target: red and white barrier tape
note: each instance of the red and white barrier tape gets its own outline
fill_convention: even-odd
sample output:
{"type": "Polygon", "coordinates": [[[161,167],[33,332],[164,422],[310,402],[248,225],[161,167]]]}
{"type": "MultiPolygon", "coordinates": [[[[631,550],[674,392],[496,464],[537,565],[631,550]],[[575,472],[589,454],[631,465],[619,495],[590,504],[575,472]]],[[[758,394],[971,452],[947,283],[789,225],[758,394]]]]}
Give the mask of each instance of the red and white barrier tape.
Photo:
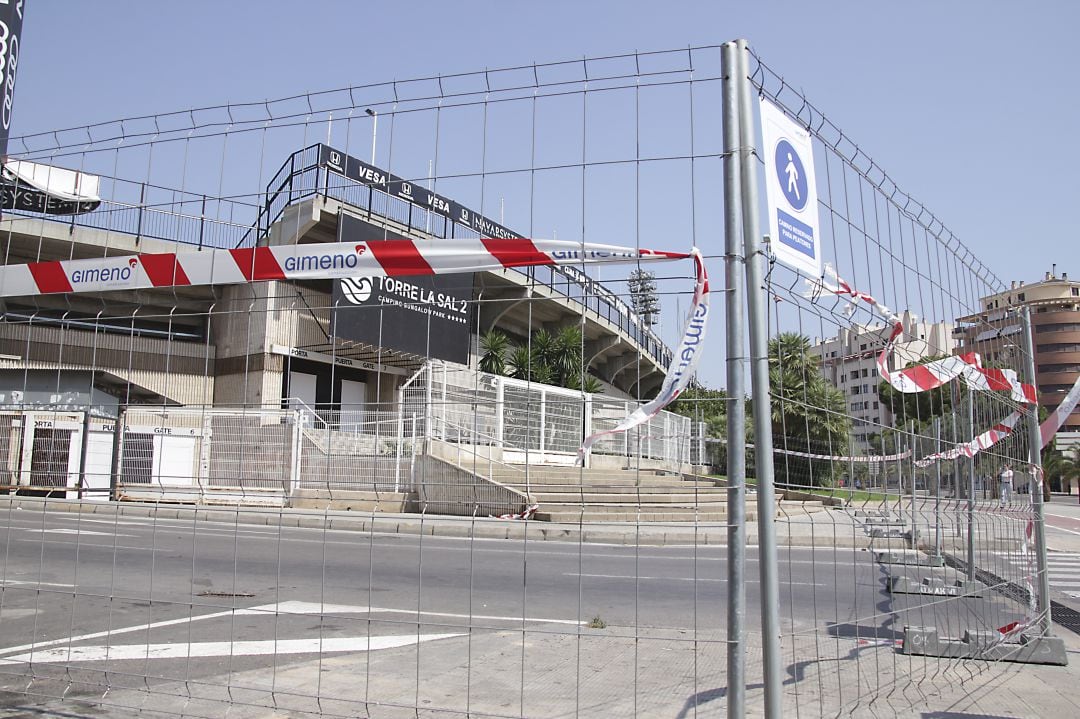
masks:
{"type": "Polygon", "coordinates": [[[672,364],[656,397],[633,412],[612,429],[595,433],[586,438],[578,452],[578,464],[582,464],[594,443],[603,436],[624,432],[649,420],[677,398],[689,384],[702,353],[702,344],[705,338],[709,311],[709,284],[706,269],[700,252],[695,248],[690,252],[695,262],[696,280],[693,301],[685,322],[681,341],[673,355],[672,364]]]}
{"type": "Polygon", "coordinates": [[[249,283],[260,281],[346,278],[366,276],[414,276],[494,271],[522,266],[604,264],[693,258],[697,274],[692,307],[687,318],[683,336],[658,396],[632,413],[613,429],[587,437],[578,456],[583,458],[595,440],[603,435],[624,432],[650,419],[678,397],[690,381],[701,354],[709,307],[708,277],[701,254],[696,248],[684,253],[555,240],[503,239],[455,239],[428,241],[393,239],[358,243],[324,243],[136,255],[0,266],[0,297],[249,283]]]}
{"type": "Polygon", "coordinates": [[[511,513],[499,515],[493,518],[508,520],[527,520],[532,518],[539,509],[539,504],[533,504],[525,507],[523,511],[519,513],[511,513]]]}
{"type": "MultiPolygon", "coordinates": [[[[913,367],[892,371],[888,367],[888,360],[892,353],[895,341],[904,331],[901,318],[871,296],[853,289],[850,285],[839,277],[828,263],[825,267],[825,276],[819,280],[807,280],[810,286],[807,296],[817,298],[823,291],[842,297],[867,303],[881,316],[893,325],[889,339],[877,359],[879,374],[895,389],[903,393],[915,393],[937,388],[959,377],[972,389],[978,391],[1008,391],[1013,400],[1025,404],[1037,404],[1037,392],[1034,386],[1020,382],[1014,370],[984,368],[979,353],[969,353],[947,357],[913,367]]],[[[848,309],[853,312],[856,305],[852,304],[848,309]]]]}
{"type": "MultiPolygon", "coordinates": [[[[977,391],[1008,391],[1013,400],[1028,406],[1037,405],[1037,391],[1034,386],[1020,382],[1014,370],[984,368],[979,353],[952,356],[891,372],[887,366],[896,341],[904,330],[902,320],[886,306],[868,294],[855,290],[835,272],[831,265],[826,264],[821,280],[807,280],[809,287],[804,296],[815,300],[825,292],[847,299],[852,303],[844,310],[847,315],[853,314],[857,300],[868,304],[882,317],[893,325],[888,341],[878,356],[876,362],[881,377],[895,389],[903,393],[917,393],[937,388],[957,378],[962,378],[970,389],[977,391]]],[[[998,424],[969,441],[944,452],[932,454],[915,463],[923,467],[936,459],[949,459],[961,456],[972,457],[979,452],[989,448],[1009,435],[1026,410],[1022,409],[1012,413],[998,424]]]]}
{"type": "Polygon", "coordinates": [[[614,263],[690,258],[691,254],[554,240],[499,239],[454,239],[430,241],[394,239],[369,242],[321,243],[233,249],[216,249],[175,253],[143,254],[79,260],[50,261],[0,267],[0,297],[249,283],[259,281],[345,278],[367,276],[412,276],[492,271],[521,266],[614,263]]]}
{"type": "MultiPolygon", "coordinates": [[[[806,458],[840,462],[863,463],[894,461],[909,458],[913,452],[909,449],[897,454],[887,455],[872,455],[854,456],[819,454],[791,450],[775,447],[771,450],[775,453],[806,458]]],[[[705,438],[706,444],[727,444],[726,439],[718,438],[705,438]]],[[[754,448],[753,444],[747,443],[746,448],[754,448]]]]}

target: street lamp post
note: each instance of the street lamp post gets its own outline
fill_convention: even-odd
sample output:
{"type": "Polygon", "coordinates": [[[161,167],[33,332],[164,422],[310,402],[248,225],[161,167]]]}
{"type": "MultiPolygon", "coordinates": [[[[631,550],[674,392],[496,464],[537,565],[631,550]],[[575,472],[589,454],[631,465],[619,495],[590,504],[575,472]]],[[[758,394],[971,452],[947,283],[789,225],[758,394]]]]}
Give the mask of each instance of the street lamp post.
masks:
{"type": "Polygon", "coordinates": [[[365,113],[373,119],[371,165],[375,165],[376,157],[377,124],[378,112],[370,108],[366,108],[365,113]]]}

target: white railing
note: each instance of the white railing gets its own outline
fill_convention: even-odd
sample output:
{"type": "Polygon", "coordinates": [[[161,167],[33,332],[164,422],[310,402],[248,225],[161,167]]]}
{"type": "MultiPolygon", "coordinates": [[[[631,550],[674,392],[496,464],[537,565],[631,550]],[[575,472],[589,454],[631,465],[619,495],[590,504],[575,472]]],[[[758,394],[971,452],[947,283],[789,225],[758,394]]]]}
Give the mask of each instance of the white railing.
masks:
{"type": "MultiPolygon", "coordinates": [[[[610,429],[640,405],[635,401],[530,382],[484,373],[461,366],[432,361],[426,364],[399,389],[399,404],[403,411],[419,418],[418,432],[422,436],[455,441],[464,427],[477,443],[499,448],[502,461],[542,464],[568,464],[573,462],[584,437],[594,432],[610,429]]],[[[628,433],[601,438],[593,447],[592,455],[622,457],[630,467],[638,460],[647,459],[675,468],[692,463],[691,449],[693,424],[689,418],[664,411],[628,433]]]]}

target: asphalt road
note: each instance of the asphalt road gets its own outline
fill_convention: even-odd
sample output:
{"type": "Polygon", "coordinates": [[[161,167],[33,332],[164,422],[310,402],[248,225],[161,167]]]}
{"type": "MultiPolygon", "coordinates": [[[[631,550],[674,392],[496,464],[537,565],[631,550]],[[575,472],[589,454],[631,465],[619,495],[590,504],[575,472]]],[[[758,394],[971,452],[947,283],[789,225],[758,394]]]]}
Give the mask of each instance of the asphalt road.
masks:
{"type": "MultiPolygon", "coordinates": [[[[452,538],[138,518],[103,519],[61,512],[13,510],[0,519],[0,543],[3,592],[0,602],[0,693],[0,702],[25,704],[28,685],[45,698],[71,691],[92,696],[105,686],[147,686],[156,682],[227,678],[237,672],[276,671],[289,663],[366,651],[372,653],[511,630],[527,633],[578,635],[597,618],[613,636],[724,634],[728,601],[726,547],[653,547],[452,538]]],[[[1002,625],[1020,616],[999,597],[952,599],[914,595],[889,595],[885,583],[890,572],[956,578],[952,570],[878,566],[869,550],[821,546],[780,548],[781,616],[785,634],[890,642],[900,637],[904,624],[935,625],[954,637],[970,626],[1002,625]]],[[[754,634],[759,630],[758,549],[747,547],[747,626],[754,634]]]]}

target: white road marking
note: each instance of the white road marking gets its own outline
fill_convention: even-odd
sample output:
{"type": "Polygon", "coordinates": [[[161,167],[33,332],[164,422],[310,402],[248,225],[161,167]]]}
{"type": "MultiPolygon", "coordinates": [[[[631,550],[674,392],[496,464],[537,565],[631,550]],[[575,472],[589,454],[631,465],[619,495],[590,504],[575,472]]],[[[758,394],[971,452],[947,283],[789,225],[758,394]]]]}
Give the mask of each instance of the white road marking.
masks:
{"type": "Polygon", "coordinates": [[[12,586],[51,587],[73,588],[77,585],[65,583],[44,582],[33,580],[25,580],[3,579],[0,583],[0,587],[12,586]]]}
{"type": "Polygon", "coordinates": [[[0,659],[0,663],[42,663],[192,658],[201,657],[247,656],[360,652],[400,647],[436,640],[465,636],[459,633],[421,635],[364,637],[346,637],[218,642],[66,647],[30,652],[0,659]]]}
{"type": "Polygon", "coordinates": [[[1080,531],[1073,530],[1055,526],[1050,524],[1045,524],[1046,528],[1055,530],[1065,532],[1076,535],[1080,535],[1080,531]]]}
{"type": "MultiPolygon", "coordinates": [[[[604,574],[564,572],[563,576],[616,579],[666,581],[703,582],[726,582],[727,579],[716,578],[670,577],[604,574]]],[[[828,586],[823,583],[801,582],[786,582],[781,580],[782,584],[802,586],[828,586]]]]}
{"type": "Polygon", "coordinates": [[[0,649],[0,656],[29,651],[37,657],[40,650],[55,647],[132,632],[143,631],[192,622],[232,616],[251,615],[275,616],[282,614],[314,614],[323,615],[377,613],[392,613],[466,619],[558,624],[564,624],[576,626],[586,624],[582,621],[544,618],[490,615],[474,615],[389,608],[354,605],[329,604],[291,600],[279,603],[262,605],[174,619],[132,626],[0,649]]]}
{"type": "Polygon", "coordinates": [[[323,605],[317,601],[284,601],[278,604],[278,611],[283,614],[374,614],[378,613],[399,614],[421,614],[425,616],[445,616],[452,619],[487,620],[502,622],[531,622],[547,624],[566,624],[577,626],[586,623],[575,620],[560,620],[544,618],[544,616],[513,616],[494,614],[456,614],[452,612],[436,612],[411,609],[392,609],[388,607],[359,607],[351,605],[323,605]]]}
{"type": "Polygon", "coordinates": [[[0,649],[0,655],[61,645],[136,631],[142,631],[191,622],[190,621],[218,618],[238,614],[254,614],[271,609],[276,605],[265,605],[246,609],[229,610],[213,613],[179,618],[92,633],[0,649]]]}
{"type": "Polygon", "coordinates": [[[51,529],[29,528],[16,529],[24,533],[43,534],[54,534],[67,535],[90,536],[129,537],[137,536],[130,534],[121,534],[69,528],[51,529]]]}

